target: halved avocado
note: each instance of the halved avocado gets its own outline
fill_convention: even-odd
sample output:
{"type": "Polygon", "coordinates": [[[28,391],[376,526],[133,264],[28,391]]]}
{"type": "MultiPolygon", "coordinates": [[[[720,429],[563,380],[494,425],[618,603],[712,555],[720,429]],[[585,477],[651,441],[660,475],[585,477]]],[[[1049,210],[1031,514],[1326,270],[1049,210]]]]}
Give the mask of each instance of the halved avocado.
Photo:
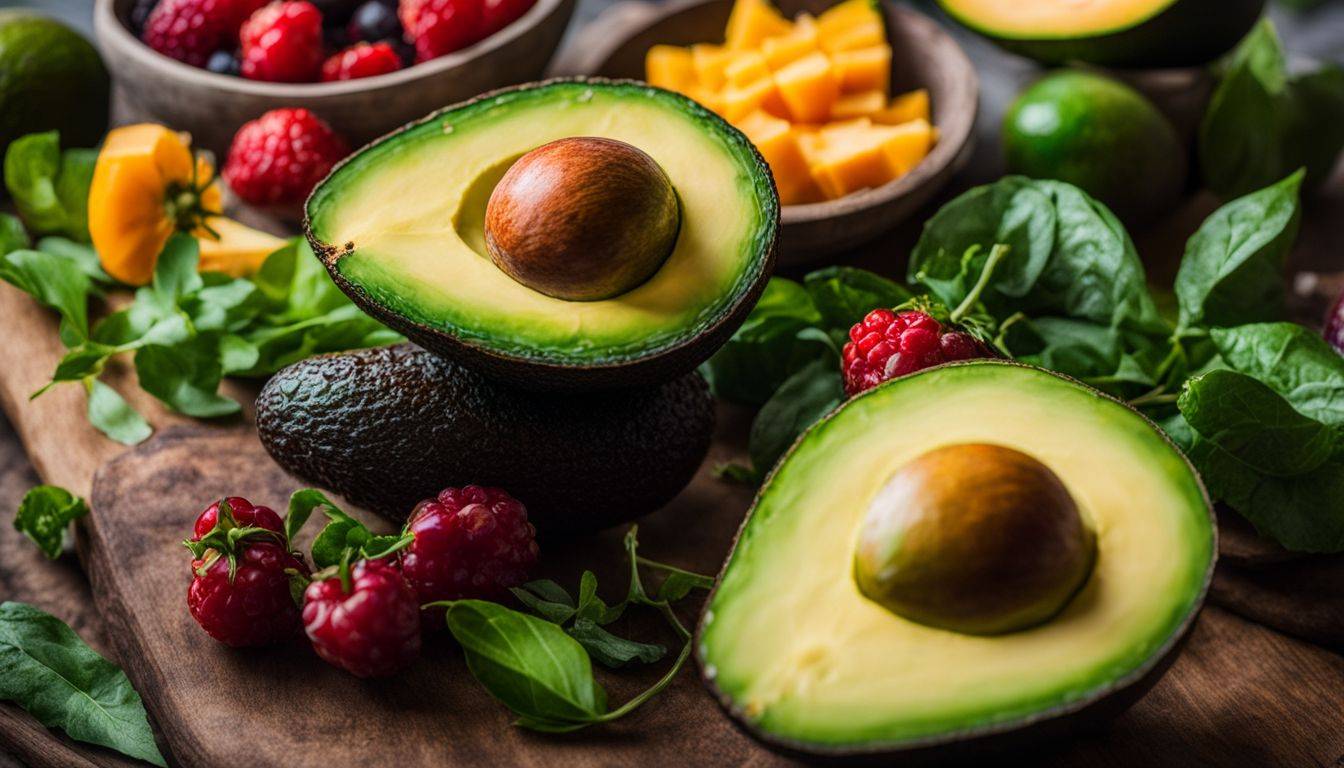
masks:
{"type": "Polygon", "coordinates": [[[739,533],[699,625],[696,651],[707,683],[736,722],[768,745],[792,753],[838,757],[926,757],[1044,735],[1086,717],[1119,711],[1153,683],[1170,662],[1203,602],[1216,556],[1214,523],[1208,497],[1192,466],[1151,422],[1116,400],[1056,374],[1012,362],[983,360],[942,366],[891,381],[851,400],[803,435],[767,480],[739,533]],[[874,541],[886,537],[877,576],[889,584],[920,584],[948,597],[875,590],[867,578],[874,541]],[[1001,477],[1017,479],[982,486],[987,461],[1001,477]],[[976,581],[997,600],[961,588],[976,581]],[[930,500],[943,505],[941,518],[927,515],[930,500]],[[1045,610],[1017,610],[1033,599],[1045,610]]]}
{"type": "Polygon", "coordinates": [[[661,383],[693,369],[730,337],[760,295],[773,264],[780,209],[769,169],[749,141],[725,121],[683,96],[632,81],[554,80],[495,92],[443,110],[367,146],[340,165],[316,189],[307,203],[307,237],[337,283],[361,308],[429,349],[515,385],[535,389],[589,389],[661,383]],[[486,207],[497,184],[519,157],[553,141],[573,137],[611,138],[642,150],[666,173],[680,205],[680,224],[673,250],[647,280],[622,294],[599,300],[566,300],[529,288],[492,263],[486,240],[486,207]]]}
{"type": "Polygon", "coordinates": [[[1118,67],[1159,67],[1192,66],[1207,63],[1231,49],[1250,29],[1263,11],[1265,0],[1072,0],[937,0],[954,19],[1009,50],[1049,65],[1075,61],[1118,67]]]}

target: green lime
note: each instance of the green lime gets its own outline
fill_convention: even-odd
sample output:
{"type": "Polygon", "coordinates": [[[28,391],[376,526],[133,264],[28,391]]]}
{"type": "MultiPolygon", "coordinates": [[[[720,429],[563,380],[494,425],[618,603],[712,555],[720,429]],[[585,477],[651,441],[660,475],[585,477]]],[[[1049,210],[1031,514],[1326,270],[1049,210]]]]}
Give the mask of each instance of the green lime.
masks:
{"type": "Polygon", "coordinates": [[[1187,166],[1186,153],[1169,121],[1139,91],[1108,77],[1084,71],[1064,70],[1043,77],[1020,94],[1005,116],[1002,135],[1009,172],[1037,178],[1056,179],[1077,185],[1107,205],[1126,222],[1143,222],[1170,208],[1183,189],[1187,166]]]}
{"type": "Polygon", "coordinates": [[[24,11],[0,11],[0,156],[12,140],[28,133],[55,129],[61,132],[62,145],[69,147],[93,147],[100,141],[107,128],[110,84],[109,76],[97,51],[84,37],[68,27],[47,17],[24,11]]]}

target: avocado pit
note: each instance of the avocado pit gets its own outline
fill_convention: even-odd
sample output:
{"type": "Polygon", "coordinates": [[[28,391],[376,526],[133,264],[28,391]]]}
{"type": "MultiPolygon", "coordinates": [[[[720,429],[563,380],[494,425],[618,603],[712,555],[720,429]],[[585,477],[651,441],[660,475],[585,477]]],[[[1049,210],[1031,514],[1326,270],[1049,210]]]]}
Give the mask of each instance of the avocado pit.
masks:
{"type": "Polygon", "coordinates": [[[1096,558],[1095,535],[1060,479],[1040,461],[1015,449],[989,444],[954,444],[929,451],[899,469],[874,497],[862,522],[854,560],[854,574],[861,594],[900,616],[919,623],[968,634],[989,635],[1011,632],[1037,625],[1057,614],[1086,582],[1096,558]]]}
{"type": "Polygon", "coordinates": [[[548,296],[575,301],[595,301],[623,294],[650,279],[672,252],[680,229],[680,208],[675,191],[666,173],[648,154],[625,142],[595,137],[572,137],[545,144],[525,154],[509,168],[491,194],[485,213],[485,240],[492,262],[516,281],[548,296]]]}

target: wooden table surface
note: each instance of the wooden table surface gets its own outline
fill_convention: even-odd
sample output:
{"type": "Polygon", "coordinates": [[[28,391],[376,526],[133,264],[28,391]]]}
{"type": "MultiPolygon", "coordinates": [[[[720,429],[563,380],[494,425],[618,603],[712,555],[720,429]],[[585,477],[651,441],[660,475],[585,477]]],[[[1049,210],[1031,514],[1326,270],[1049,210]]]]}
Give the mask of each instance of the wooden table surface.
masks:
{"type": "MultiPolygon", "coordinates": [[[[1170,674],[1143,701],[1114,723],[1036,755],[1044,764],[1061,766],[1188,765],[1235,766],[1344,766],[1344,636],[1333,635],[1295,609],[1303,579],[1292,579],[1286,585],[1233,575],[1215,587],[1215,604],[1206,609],[1185,651],[1170,674]],[[1269,622],[1296,635],[1270,629],[1258,621],[1269,622]],[[1189,695],[1193,687],[1202,692],[1195,700],[1189,695]],[[1241,599],[1254,592],[1257,601],[1241,599]]],[[[9,423],[0,416],[0,539],[0,598],[27,601],[64,619],[97,650],[112,655],[78,560],[71,553],[51,564],[10,526],[8,517],[25,491],[40,480],[9,423]]],[[[135,764],[105,750],[77,744],[43,727],[13,705],[0,705],[0,765],[119,766],[135,764]]],[[[954,186],[960,188],[998,175],[994,129],[1013,92],[1034,73],[1030,66],[958,31],[958,35],[980,67],[984,90],[979,154],[954,186]]],[[[1298,269],[1337,271],[1344,268],[1344,179],[1337,179],[1329,193],[1312,203],[1294,260],[1298,269]]],[[[1274,12],[1290,50],[1303,55],[1344,58],[1344,2],[1336,2],[1303,18],[1274,12]]],[[[1212,207],[1208,199],[1196,199],[1157,231],[1139,238],[1140,249],[1159,278],[1174,263],[1183,234],[1212,207]]],[[[855,257],[860,264],[891,272],[893,252],[903,253],[918,230],[912,225],[855,257]]],[[[0,5],[35,5],[88,29],[89,0],[10,0],[0,5]]],[[[581,0],[575,26],[591,20],[610,0],[581,0]]],[[[1321,589],[1344,590],[1334,571],[1313,581],[1321,589]]],[[[1343,601],[1325,609],[1344,611],[1343,601]]]]}

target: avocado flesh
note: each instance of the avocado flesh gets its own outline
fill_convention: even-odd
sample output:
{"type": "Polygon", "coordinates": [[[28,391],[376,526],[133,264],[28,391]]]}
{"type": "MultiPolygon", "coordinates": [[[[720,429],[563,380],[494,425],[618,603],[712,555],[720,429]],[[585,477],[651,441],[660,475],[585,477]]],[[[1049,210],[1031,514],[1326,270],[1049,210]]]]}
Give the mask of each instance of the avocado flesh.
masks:
{"type": "MultiPolygon", "coordinates": [[[[779,209],[769,172],[746,138],[689,99],[640,84],[602,81],[561,81],[507,91],[447,110],[359,152],[318,187],[308,203],[310,238],[337,280],[363,306],[440,352],[464,346],[501,364],[479,367],[496,374],[510,362],[558,367],[616,367],[687,347],[748,309],[769,270],[779,209]],[[518,283],[490,262],[482,230],[485,207],[495,184],[518,157],[547,142],[574,136],[594,136],[624,141],[648,153],[669,176],[682,205],[682,223],[674,250],[650,279],[626,293],[601,301],[569,301],[549,296],[518,283]]],[[[680,361],[678,373],[691,369],[712,352],[717,343],[680,361]]]]}
{"type": "Polygon", "coordinates": [[[982,361],[935,368],[885,384],[853,400],[805,434],[776,469],[745,522],[702,620],[697,651],[707,679],[730,711],[754,734],[794,750],[829,754],[882,751],[969,739],[979,731],[1020,728],[1113,694],[1143,677],[1167,656],[1201,602],[1214,559],[1214,535],[1207,497],[1190,465],[1152,425],[1132,410],[1083,386],[1044,371],[1004,362],[982,361]],[[1058,615],[1035,627],[998,636],[976,636],[927,627],[897,616],[860,594],[850,566],[865,508],[894,471],[930,449],[960,443],[994,443],[1033,455],[1056,474],[1095,528],[1097,554],[1091,577],[1058,615]]]}
{"type": "Polygon", "coordinates": [[[1190,66],[1208,63],[1233,47],[1250,29],[1263,11],[1265,0],[1227,0],[1215,3],[1204,0],[995,0],[938,0],[939,4],[958,21],[1009,50],[1050,65],[1076,61],[1119,67],[1163,67],[1190,66]]]}
{"type": "Polygon", "coordinates": [[[472,484],[500,486],[527,505],[530,520],[543,532],[571,533],[594,530],[636,518],[664,506],[689,483],[707,454],[714,426],[714,407],[704,380],[695,372],[662,385],[588,394],[529,393],[506,387],[411,344],[314,357],[287,367],[271,378],[258,396],[255,416],[262,443],[278,464],[295,475],[398,522],[404,520],[418,501],[437,495],[443,488],[472,484]]]}

